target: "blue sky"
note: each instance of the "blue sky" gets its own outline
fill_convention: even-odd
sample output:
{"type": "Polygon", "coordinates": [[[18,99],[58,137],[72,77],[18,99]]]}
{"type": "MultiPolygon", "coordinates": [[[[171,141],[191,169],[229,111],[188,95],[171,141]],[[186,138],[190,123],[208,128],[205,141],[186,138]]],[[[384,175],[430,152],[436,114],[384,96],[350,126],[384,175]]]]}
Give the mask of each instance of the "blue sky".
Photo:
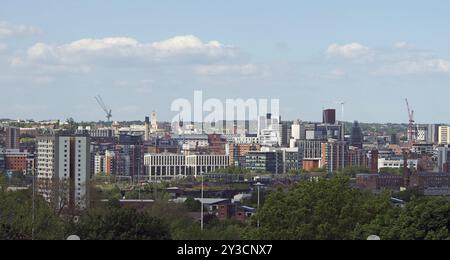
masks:
{"type": "Polygon", "coordinates": [[[170,104],[176,98],[192,98],[193,90],[203,90],[206,96],[223,99],[230,97],[251,98],[281,98],[281,113],[286,119],[320,120],[321,107],[336,107],[335,100],[347,101],[346,119],[367,122],[407,122],[404,100],[407,96],[417,112],[417,122],[449,122],[447,114],[447,98],[450,93],[450,30],[450,1],[340,1],[208,1],[204,0],[178,1],[61,0],[13,1],[2,0],[0,11],[0,117],[45,119],[73,117],[78,120],[98,120],[104,118],[92,97],[100,93],[113,109],[115,120],[140,119],[153,110],[157,111],[163,119],[171,119],[170,104]],[[92,50],[93,44],[100,47],[92,50]]]}

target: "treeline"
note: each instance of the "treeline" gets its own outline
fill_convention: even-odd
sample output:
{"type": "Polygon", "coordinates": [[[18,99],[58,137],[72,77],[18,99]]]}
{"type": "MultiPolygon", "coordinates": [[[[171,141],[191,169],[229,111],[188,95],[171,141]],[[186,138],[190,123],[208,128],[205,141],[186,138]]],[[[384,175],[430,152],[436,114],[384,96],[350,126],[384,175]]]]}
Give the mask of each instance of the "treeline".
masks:
{"type": "Polygon", "coordinates": [[[260,228],[249,228],[244,235],[244,239],[265,240],[365,240],[371,235],[376,235],[385,240],[445,240],[450,239],[449,229],[450,213],[450,202],[448,198],[434,198],[411,195],[410,200],[403,208],[391,203],[391,194],[387,192],[380,195],[377,195],[352,188],[348,177],[340,175],[333,178],[320,180],[316,182],[303,182],[287,192],[276,192],[269,195],[264,206],[258,213],[254,220],[259,219],[261,224],[260,228]]]}
{"type": "MultiPolygon", "coordinates": [[[[160,199],[144,210],[131,209],[122,207],[117,199],[112,198],[106,203],[94,202],[92,208],[80,214],[79,218],[71,216],[59,216],[42,198],[37,197],[33,212],[32,196],[31,191],[6,192],[7,182],[4,177],[0,177],[0,239],[21,239],[60,240],[72,235],[78,235],[84,240],[271,240],[364,240],[371,235],[376,235],[385,240],[443,240],[450,239],[449,231],[450,217],[450,202],[449,198],[433,197],[425,197],[415,190],[394,194],[387,192],[380,194],[374,194],[352,188],[350,178],[343,173],[334,177],[302,182],[287,189],[272,192],[262,196],[262,207],[249,223],[240,223],[232,221],[220,221],[213,217],[205,217],[205,231],[201,231],[198,221],[199,213],[200,204],[190,198],[183,204],[169,203],[167,199],[160,199]],[[393,196],[403,198],[406,202],[402,207],[391,202],[393,196]],[[256,227],[259,220],[260,228],[256,227]]],[[[254,193],[250,201],[254,202],[256,198],[254,193]]]]}
{"type": "MultiPolygon", "coordinates": [[[[77,214],[61,214],[56,210],[52,209],[42,197],[36,195],[34,206],[31,190],[12,192],[7,192],[8,180],[0,174],[0,240],[64,240],[71,235],[77,235],[83,240],[200,240],[204,239],[213,240],[239,240],[245,226],[240,223],[232,221],[220,221],[212,217],[205,218],[205,229],[203,233],[200,229],[200,225],[192,215],[192,211],[198,211],[198,205],[190,201],[185,204],[170,203],[167,199],[158,200],[146,209],[139,210],[123,207],[117,198],[110,198],[109,202],[92,201],[92,207],[87,211],[77,214]]],[[[93,200],[99,196],[94,194],[100,192],[94,190],[93,200]]]]}

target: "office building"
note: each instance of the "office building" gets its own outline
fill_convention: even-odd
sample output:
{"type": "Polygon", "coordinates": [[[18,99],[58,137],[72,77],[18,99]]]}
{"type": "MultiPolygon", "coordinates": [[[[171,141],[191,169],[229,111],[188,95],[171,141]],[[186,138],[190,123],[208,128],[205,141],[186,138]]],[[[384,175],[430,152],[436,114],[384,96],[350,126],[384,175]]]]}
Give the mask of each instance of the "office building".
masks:
{"type": "Polygon", "coordinates": [[[327,109],[323,111],[323,124],[328,124],[332,125],[336,124],[336,110],[334,109],[327,109]]]}
{"type": "Polygon", "coordinates": [[[281,130],[281,146],[284,147],[289,147],[291,138],[293,122],[283,122],[280,124],[281,130]]]}
{"type": "MultiPolygon", "coordinates": [[[[404,158],[380,158],[378,161],[378,169],[388,168],[397,169],[403,169],[404,167],[404,158]]],[[[409,167],[413,169],[417,169],[419,161],[416,159],[407,159],[408,167],[409,167]]]]}
{"type": "Polygon", "coordinates": [[[439,172],[450,173],[450,166],[449,168],[450,160],[450,148],[447,144],[446,146],[437,148],[437,157],[438,163],[437,161],[438,167],[439,172]]]}
{"type": "Polygon", "coordinates": [[[449,145],[450,143],[450,126],[440,126],[438,129],[438,144],[441,145],[449,145]]]}
{"type": "Polygon", "coordinates": [[[247,154],[245,158],[245,168],[252,171],[259,173],[269,173],[277,175],[283,173],[283,160],[282,156],[278,153],[273,151],[268,152],[262,151],[252,151],[247,154]]]}
{"type": "Polygon", "coordinates": [[[433,155],[435,151],[434,149],[434,145],[433,144],[423,143],[415,143],[417,144],[413,144],[411,151],[415,154],[422,155],[433,155]]]}
{"type": "Polygon", "coordinates": [[[144,154],[143,135],[137,134],[120,134],[119,138],[119,142],[116,146],[114,151],[117,153],[118,159],[115,163],[118,163],[118,170],[117,174],[124,176],[129,176],[135,178],[135,177],[144,176],[144,164],[143,162],[144,158],[144,154]]]}
{"type": "Polygon", "coordinates": [[[318,169],[322,167],[322,145],[323,141],[317,140],[301,140],[297,141],[297,146],[303,157],[303,168],[306,170],[313,170],[318,169]]]}
{"type": "Polygon", "coordinates": [[[20,149],[20,128],[14,127],[7,127],[5,128],[6,136],[6,141],[5,143],[6,149],[20,149]]]}
{"type": "Polygon", "coordinates": [[[260,151],[261,149],[261,145],[259,144],[238,144],[232,143],[234,144],[230,144],[229,148],[230,164],[232,166],[244,167],[245,161],[245,157],[249,152],[256,151],[260,151]]]}
{"type": "Polygon", "coordinates": [[[202,174],[212,173],[217,170],[229,167],[229,155],[190,155],[186,157],[186,164],[189,171],[189,175],[197,177],[202,174]]]}
{"type": "Polygon", "coordinates": [[[19,149],[8,149],[3,152],[5,160],[5,170],[7,171],[19,173],[27,174],[28,165],[27,163],[28,157],[28,153],[26,152],[22,152],[21,153],[19,149]]]}
{"type": "Polygon", "coordinates": [[[433,124],[429,124],[428,126],[427,133],[426,143],[435,144],[437,144],[439,141],[439,129],[440,125],[433,124]]]}
{"type": "Polygon", "coordinates": [[[258,132],[258,137],[260,141],[263,146],[274,147],[282,146],[282,128],[280,118],[274,118],[270,113],[263,117],[259,117],[258,132]]]}
{"type": "Polygon", "coordinates": [[[296,141],[301,139],[302,136],[301,129],[302,131],[301,122],[298,120],[294,122],[291,127],[291,135],[292,139],[296,141]]]}
{"type": "Polygon", "coordinates": [[[165,153],[161,154],[146,154],[144,157],[144,161],[146,168],[146,172],[150,179],[169,179],[186,177],[190,176],[197,177],[202,175],[200,174],[206,174],[213,173],[219,169],[223,169],[229,166],[229,156],[225,155],[192,155],[172,154],[165,153]]]}
{"type": "Polygon", "coordinates": [[[188,176],[186,161],[186,155],[177,154],[161,153],[159,154],[146,154],[144,157],[144,162],[146,169],[146,174],[149,176],[150,180],[157,179],[170,179],[184,177],[188,176]]]}
{"type": "Polygon", "coordinates": [[[358,121],[355,121],[352,128],[351,132],[351,136],[350,145],[362,149],[363,147],[364,136],[363,135],[362,130],[358,121]]]}
{"type": "Polygon", "coordinates": [[[340,141],[333,141],[331,142],[322,143],[322,161],[323,165],[327,168],[327,173],[334,173],[339,170],[343,169],[349,165],[349,148],[348,143],[340,141]]]}
{"type": "Polygon", "coordinates": [[[416,133],[416,142],[419,143],[426,143],[428,138],[428,126],[417,126],[416,133]]]}
{"type": "Polygon", "coordinates": [[[265,147],[260,151],[252,151],[247,154],[245,158],[245,168],[256,172],[276,174],[286,174],[292,171],[297,171],[303,169],[303,157],[302,152],[300,152],[298,148],[269,148],[265,147]]]}

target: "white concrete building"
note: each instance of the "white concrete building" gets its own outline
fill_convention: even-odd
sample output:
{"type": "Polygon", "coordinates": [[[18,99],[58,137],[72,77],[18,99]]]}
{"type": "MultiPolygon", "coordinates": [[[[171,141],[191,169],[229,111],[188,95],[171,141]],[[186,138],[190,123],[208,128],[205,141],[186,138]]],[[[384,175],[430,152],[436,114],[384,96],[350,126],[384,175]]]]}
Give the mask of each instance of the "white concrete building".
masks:
{"type": "Polygon", "coordinates": [[[292,131],[291,135],[292,139],[296,140],[300,140],[301,138],[301,123],[298,119],[297,122],[296,120],[292,126],[292,131]]]}
{"type": "Polygon", "coordinates": [[[219,169],[229,167],[229,155],[192,155],[172,154],[164,153],[162,154],[146,154],[144,157],[144,163],[147,173],[151,179],[164,179],[183,178],[189,176],[197,177],[198,175],[211,173],[219,169]]]}
{"type": "Polygon", "coordinates": [[[90,176],[90,142],[88,137],[74,136],[50,136],[46,137],[39,137],[37,140],[37,159],[36,172],[38,180],[38,192],[49,202],[53,202],[56,200],[65,207],[83,209],[88,206],[88,191],[90,176]]]}
{"type": "Polygon", "coordinates": [[[438,132],[438,141],[439,145],[446,145],[450,144],[450,126],[440,126],[438,132]]]}
{"type": "Polygon", "coordinates": [[[186,157],[186,164],[188,168],[190,174],[196,177],[199,175],[213,172],[219,169],[225,168],[229,166],[229,155],[191,155],[186,157]]]}
{"type": "Polygon", "coordinates": [[[259,118],[258,127],[258,137],[260,141],[260,143],[264,146],[274,147],[283,145],[282,144],[282,131],[281,123],[279,118],[272,118],[272,114],[267,114],[267,116],[265,117],[261,117],[259,118]]]}
{"type": "Polygon", "coordinates": [[[159,178],[163,179],[167,179],[178,178],[187,176],[187,167],[185,161],[185,156],[180,154],[173,154],[164,153],[160,154],[146,154],[144,157],[144,164],[146,168],[146,171],[150,178],[151,179],[159,178]]]}
{"type": "MultiPolygon", "coordinates": [[[[403,168],[404,166],[404,160],[402,159],[392,159],[380,158],[378,161],[378,169],[387,168],[397,168],[395,169],[403,168]]],[[[407,161],[410,167],[412,166],[415,169],[417,169],[418,164],[418,160],[414,160],[412,159],[407,161]]]]}

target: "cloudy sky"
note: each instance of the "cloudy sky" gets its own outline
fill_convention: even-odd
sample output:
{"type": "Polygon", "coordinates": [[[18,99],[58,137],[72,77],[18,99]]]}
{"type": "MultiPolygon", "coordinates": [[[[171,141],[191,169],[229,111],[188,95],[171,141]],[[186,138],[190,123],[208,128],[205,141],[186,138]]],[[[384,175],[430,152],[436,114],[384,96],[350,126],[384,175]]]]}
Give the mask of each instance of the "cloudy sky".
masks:
{"type": "Polygon", "coordinates": [[[408,122],[404,99],[408,97],[416,112],[418,122],[449,122],[450,68],[450,2],[446,0],[359,1],[355,0],[327,1],[199,0],[130,1],[110,0],[2,0],[0,11],[0,118],[66,119],[71,116],[77,120],[100,120],[104,118],[93,97],[99,93],[113,110],[114,120],[141,119],[155,109],[162,119],[171,119],[175,113],[170,111],[171,102],[178,98],[193,99],[193,90],[203,90],[206,98],[279,98],[283,117],[287,119],[320,120],[322,107],[338,107],[336,101],[346,101],[346,119],[367,122],[408,122]]]}

